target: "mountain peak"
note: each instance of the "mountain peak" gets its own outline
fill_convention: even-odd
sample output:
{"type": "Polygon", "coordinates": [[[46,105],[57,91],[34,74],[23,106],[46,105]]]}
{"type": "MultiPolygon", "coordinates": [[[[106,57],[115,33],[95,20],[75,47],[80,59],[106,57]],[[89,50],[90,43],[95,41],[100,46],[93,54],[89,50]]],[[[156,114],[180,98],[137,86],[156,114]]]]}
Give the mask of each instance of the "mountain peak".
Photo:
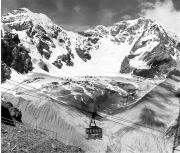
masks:
{"type": "Polygon", "coordinates": [[[23,10],[27,12],[31,12],[28,8],[22,7],[23,8],[19,8],[19,10],[23,10]]]}
{"type": "Polygon", "coordinates": [[[32,13],[29,9],[24,7],[25,8],[20,8],[13,10],[12,11],[8,13],[3,15],[2,17],[11,16],[20,14],[29,13],[31,12],[32,13]]]}
{"type": "Polygon", "coordinates": [[[169,36],[163,28],[155,22],[150,19],[142,17],[131,20],[124,20],[107,27],[102,25],[96,26],[95,28],[82,31],[77,34],[72,32],[67,31],[52,22],[46,15],[39,13],[34,13],[26,8],[21,8],[11,12],[6,15],[2,16],[2,23],[11,29],[16,29],[15,33],[18,33],[20,39],[24,44],[24,46],[32,46],[28,49],[34,54],[31,57],[34,62],[33,66],[39,68],[55,75],[59,75],[62,71],[67,74],[76,75],[116,75],[120,73],[124,73],[128,74],[136,72],[137,75],[140,75],[146,71],[150,71],[152,77],[158,74],[156,72],[163,74],[169,71],[163,67],[174,67],[175,60],[179,52],[176,48],[176,42],[172,39],[169,36]]]}
{"type": "Polygon", "coordinates": [[[9,13],[6,14],[1,17],[1,21],[5,24],[12,29],[14,29],[18,31],[24,30],[29,28],[33,25],[40,25],[47,26],[51,24],[52,26],[52,22],[51,19],[44,14],[40,13],[35,13],[26,8],[20,8],[15,10],[14,10],[9,13]]]}
{"type": "Polygon", "coordinates": [[[20,13],[24,13],[33,12],[31,11],[27,8],[23,7],[21,8],[16,9],[18,10],[14,10],[10,13],[15,12],[20,13]]]}

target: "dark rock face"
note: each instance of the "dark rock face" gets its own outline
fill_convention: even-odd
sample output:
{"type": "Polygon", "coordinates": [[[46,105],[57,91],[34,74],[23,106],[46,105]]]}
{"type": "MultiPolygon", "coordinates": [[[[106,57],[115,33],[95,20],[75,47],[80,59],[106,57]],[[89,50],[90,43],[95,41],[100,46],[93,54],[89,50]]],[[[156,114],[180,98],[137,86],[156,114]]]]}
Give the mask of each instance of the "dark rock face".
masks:
{"type": "Polygon", "coordinates": [[[133,70],[133,74],[139,76],[147,78],[154,78],[155,76],[159,76],[159,77],[164,74],[166,74],[172,70],[173,69],[171,68],[176,66],[176,62],[170,57],[171,58],[159,59],[158,60],[156,59],[151,60],[150,64],[149,62],[150,68],[151,69],[135,69],[133,70]]]}
{"type": "Polygon", "coordinates": [[[36,33],[37,32],[33,31],[33,27],[30,27],[26,32],[27,35],[31,38],[33,38],[36,33]]]}
{"type": "Polygon", "coordinates": [[[57,30],[57,27],[54,31],[53,29],[54,33],[52,36],[53,38],[57,39],[57,38],[59,34],[62,30],[59,28],[57,30]]]}
{"type": "Polygon", "coordinates": [[[54,33],[51,34],[52,38],[53,38],[57,39],[60,32],[62,32],[62,30],[59,26],[55,25],[54,24],[51,28],[51,31],[54,33]]]}
{"type": "MultiPolygon", "coordinates": [[[[147,45],[146,44],[148,43],[148,40],[141,42],[140,43],[140,39],[143,37],[141,36],[134,45],[131,50],[132,53],[135,53],[136,49],[137,51],[138,49],[143,47],[147,45]]],[[[144,34],[145,33],[141,34],[144,35],[144,34]]]]}
{"type": "Polygon", "coordinates": [[[1,64],[3,68],[1,71],[2,72],[1,76],[3,76],[1,82],[4,82],[5,80],[10,78],[10,74],[11,72],[10,68],[12,68],[16,70],[17,72],[22,73],[27,73],[33,69],[32,65],[31,58],[28,53],[30,53],[21,45],[19,45],[20,41],[18,36],[17,34],[7,33],[6,33],[4,37],[1,40],[1,51],[2,49],[1,58],[1,64]]]}
{"type": "Polygon", "coordinates": [[[13,119],[17,120],[15,121],[23,122],[21,121],[22,115],[22,114],[20,110],[13,106],[14,105],[10,102],[7,102],[3,100],[1,102],[2,115],[1,113],[2,118],[2,122],[4,122],[6,124],[14,125],[14,123],[13,119]]]}
{"type": "Polygon", "coordinates": [[[10,23],[17,21],[15,20],[17,20],[22,17],[23,17],[27,16],[22,13],[26,13],[28,11],[24,9],[19,8],[21,9],[13,10],[12,12],[5,15],[3,15],[2,19],[3,23],[5,23],[9,28],[14,29],[17,31],[20,31],[28,29],[31,27],[32,27],[32,22],[31,20],[27,20],[23,22],[17,22],[13,24],[10,23]],[[8,17],[10,13],[11,14],[12,14],[13,17],[8,17]]]}
{"type": "Polygon", "coordinates": [[[130,59],[127,57],[125,57],[121,65],[120,73],[128,73],[132,72],[133,68],[130,66],[129,61],[130,59]]]}
{"type": "Polygon", "coordinates": [[[49,72],[48,66],[41,60],[38,64],[40,67],[42,69],[48,72],[49,72]]]}
{"type": "Polygon", "coordinates": [[[72,62],[72,58],[74,58],[73,54],[71,53],[67,53],[69,54],[64,54],[60,56],[61,60],[68,66],[72,66],[75,64],[72,62]]]}
{"type": "Polygon", "coordinates": [[[127,21],[123,21],[115,24],[111,27],[110,32],[110,34],[115,38],[113,38],[110,40],[118,44],[124,43],[126,40],[130,46],[133,42],[135,38],[136,40],[138,35],[139,37],[139,33],[140,35],[142,30],[145,31],[147,30],[148,25],[152,23],[153,22],[147,19],[139,18],[141,19],[136,20],[135,24],[134,22],[133,24],[127,21]]]}
{"type": "Polygon", "coordinates": [[[78,34],[87,38],[101,38],[109,32],[104,29],[102,28],[104,27],[98,26],[100,27],[96,27],[96,28],[92,30],[92,29],[89,31],[85,30],[87,31],[82,31],[78,32],[78,34]]]}
{"type": "Polygon", "coordinates": [[[156,60],[155,58],[152,62],[151,60],[150,69],[135,69],[133,70],[133,74],[139,76],[146,78],[154,78],[156,76],[162,76],[160,75],[166,74],[172,70],[173,69],[171,68],[176,66],[176,62],[173,59],[169,58],[170,59],[166,58],[168,59],[162,59],[156,60]]]}
{"type": "Polygon", "coordinates": [[[89,37],[88,40],[89,41],[94,44],[96,44],[99,40],[99,38],[93,38],[89,37]]]}
{"type": "Polygon", "coordinates": [[[127,26],[126,22],[122,22],[121,24],[115,24],[113,28],[112,28],[110,32],[112,36],[116,36],[118,34],[120,34],[118,33],[122,30],[124,30],[128,27],[127,26]]]}
{"type": "Polygon", "coordinates": [[[180,50],[180,42],[178,42],[176,46],[177,49],[180,50]]]}
{"type": "Polygon", "coordinates": [[[63,63],[62,63],[60,58],[57,58],[57,60],[51,64],[55,65],[57,68],[61,69],[63,65],[63,63]]]}
{"type": "Polygon", "coordinates": [[[158,69],[156,68],[152,68],[154,69],[134,69],[133,72],[134,75],[146,78],[153,78],[157,75],[158,71],[158,69]]]}
{"type": "Polygon", "coordinates": [[[138,39],[132,48],[129,56],[124,58],[123,63],[122,61],[120,72],[123,73],[128,73],[133,72],[133,74],[139,76],[147,78],[153,78],[156,76],[161,76],[165,75],[172,70],[172,68],[176,66],[176,62],[172,57],[175,53],[174,49],[178,49],[177,46],[166,33],[163,29],[163,28],[155,24],[151,24],[153,25],[146,27],[146,29],[138,39]],[[147,69],[139,69],[129,64],[131,60],[138,56],[143,62],[147,63],[147,67],[150,67],[147,69]],[[158,44],[151,50],[148,50],[141,53],[137,52],[138,50],[142,48],[146,49],[145,47],[153,45],[154,42],[158,44]],[[151,35],[153,32],[153,37],[152,37],[148,39],[144,40],[144,37],[148,36],[150,32],[151,35]]]}
{"type": "Polygon", "coordinates": [[[90,53],[85,50],[79,49],[81,48],[76,48],[76,51],[78,55],[82,60],[86,62],[86,61],[91,59],[91,57],[90,53]]]}
{"type": "Polygon", "coordinates": [[[43,56],[47,59],[49,59],[52,52],[49,50],[49,46],[44,42],[40,40],[37,46],[37,49],[41,55],[42,56],[43,56]],[[44,52],[44,50],[45,50],[45,51],[44,52]]]}
{"type": "Polygon", "coordinates": [[[44,34],[47,34],[43,27],[40,25],[36,25],[35,30],[36,28],[37,32],[39,32],[40,34],[40,32],[44,34]]]}
{"type": "MultiPolygon", "coordinates": [[[[85,39],[83,39],[83,42],[81,39],[81,43],[83,44],[77,44],[77,46],[75,48],[77,55],[85,62],[86,62],[91,59],[91,51],[94,50],[98,49],[99,47],[98,42],[100,39],[100,38],[96,36],[95,38],[92,34],[91,36],[89,35],[90,36],[85,39]]],[[[99,34],[97,33],[96,33],[97,35],[99,34]]]]}
{"type": "Polygon", "coordinates": [[[63,64],[63,63],[67,65],[68,66],[73,66],[74,64],[72,60],[74,57],[74,56],[70,51],[69,53],[61,55],[62,56],[58,56],[56,61],[51,64],[53,64],[60,69],[62,68],[63,64]]]}
{"type": "Polygon", "coordinates": [[[1,122],[7,125],[14,126],[15,126],[14,123],[14,122],[10,113],[8,109],[9,108],[7,108],[1,104],[1,122]]]}
{"type": "Polygon", "coordinates": [[[171,68],[175,67],[176,66],[176,62],[170,55],[172,54],[171,51],[172,48],[167,48],[162,44],[159,45],[153,49],[153,51],[147,54],[144,59],[151,68],[151,70],[156,70],[157,75],[166,74],[171,70],[171,68]]]}
{"type": "Polygon", "coordinates": [[[79,34],[86,37],[90,37],[94,34],[90,33],[84,31],[81,31],[77,33],[79,34]]]}
{"type": "Polygon", "coordinates": [[[11,70],[5,63],[1,61],[1,83],[3,83],[7,80],[5,79],[10,79],[11,77],[11,70]]]}
{"type": "Polygon", "coordinates": [[[48,47],[52,47],[54,48],[55,46],[53,42],[50,37],[45,30],[41,25],[35,25],[31,24],[33,25],[26,31],[26,33],[29,37],[33,39],[34,38],[38,38],[39,42],[37,45],[37,48],[41,55],[42,55],[46,56],[44,57],[48,59],[51,53],[50,48],[48,47]],[[43,50],[44,49],[48,52],[44,52],[43,50]]]}
{"type": "Polygon", "coordinates": [[[65,43],[65,40],[61,39],[59,39],[60,44],[61,43],[65,43]]]}
{"type": "Polygon", "coordinates": [[[158,59],[156,58],[155,58],[149,62],[150,68],[151,69],[135,69],[133,70],[133,74],[139,76],[147,78],[154,78],[156,76],[160,76],[164,74],[166,74],[172,70],[172,68],[176,66],[176,62],[170,57],[168,58],[164,58],[163,60],[163,57],[158,59]]]}
{"type": "Polygon", "coordinates": [[[9,24],[8,27],[12,29],[16,29],[14,30],[19,31],[25,30],[31,28],[32,24],[32,22],[30,21],[26,21],[21,24],[19,24],[13,25],[9,24]]]}
{"type": "Polygon", "coordinates": [[[12,61],[11,66],[13,68],[17,71],[21,73],[27,73],[33,69],[32,66],[31,58],[28,54],[27,50],[22,46],[21,46],[14,48],[12,54],[13,54],[13,58],[14,60],[12,61]]]}
{"type": "Polygon", "coordinates": [[[100,25],[96,27],[95,30],[99,33],[99,37],[101,37],[105,36],[109,34],[109,30],[104,26],[102,25],[100,25]]]}

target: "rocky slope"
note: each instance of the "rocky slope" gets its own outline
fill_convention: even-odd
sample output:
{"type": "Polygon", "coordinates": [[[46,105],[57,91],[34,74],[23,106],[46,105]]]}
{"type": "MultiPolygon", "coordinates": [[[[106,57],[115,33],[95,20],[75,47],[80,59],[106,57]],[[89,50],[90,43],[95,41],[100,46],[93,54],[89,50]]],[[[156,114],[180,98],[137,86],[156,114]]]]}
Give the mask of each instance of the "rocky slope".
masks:
{"type": "MultiPolygon", "coordinates": [[[[70,32],[55,24],[45,15],[40,13],[34,13],[24,7],[2,16],[1,20],[3,24],[2,33],[2,44],[9,35],[17,35],[19,41],[16,45],[21,46],[27,50],[28,54],[25,59],[28,66],[31,62],[35,72],[48,73],[55,76],[66,75],[74,75],[78,76],[91,75],[106,76],[122,74],[132,74],[148,78],[153,78],[156,76],[161,76],[165,75],[176,66],[176,61],[179,57],[179,43],[168,35],[164,29],[149,19],[144,18],[140,18],[133,20],[122,21],[108,27],[101,25],[89,30],[82,31],[78,33],[70,32]]],[[[16,70],[21,73],[25,72],[18,70],[5,61],[5,57],[3,55],[3,64],[16,70]]],[[[4,47],[8,48],[7,42],[4,47]]],[[[3,46],[2,50],[6,50],[3,46]]],[[[9,49],[12,50],[14,46],[9,49]]]]}
{"type": "Polygon", "coordinates": [[[1,98],[1,123],[2,123],[13,126],[15,125],[14,122],[16,121],[21,122],[22,114],[20,110],[13,106],[14,105],[10,102],[8,102],[1,98]]]}
{"type": "Polygon", "coordinates": [[[83,151],[79,151],[79,148],[74,146],[67,146],[54,138],[49,137],[46,133],[41,131],[41,130],[30,128],[32,127],[28,127],[20,123],[16,123],[16,126],[10,126],[6,124],[2,123],[1,126],[1,139],[2,137],[1,144],[1,151],[4,152],[29,152],[33,153],[42,152],[47,153],[51,152],[56,153],[62,153],[66,152],[71,153],[76,153],[85,152],[83,151]]]}
{"type": "Polygon", "coordinates": [[[28,53],[29,53],[25,47],[21,44],[19,38],[17,34],[13,34],[9,32],[6,33],[1,41],[1,51],[2,49],[1,55],[2,59],[1,57],[1,80],[2,84],[6,79],[10,79],[11,75],[11,68],[15,70],[20,73],[27,73],[33,69],[32,65],[31,58],[28,53]]]}

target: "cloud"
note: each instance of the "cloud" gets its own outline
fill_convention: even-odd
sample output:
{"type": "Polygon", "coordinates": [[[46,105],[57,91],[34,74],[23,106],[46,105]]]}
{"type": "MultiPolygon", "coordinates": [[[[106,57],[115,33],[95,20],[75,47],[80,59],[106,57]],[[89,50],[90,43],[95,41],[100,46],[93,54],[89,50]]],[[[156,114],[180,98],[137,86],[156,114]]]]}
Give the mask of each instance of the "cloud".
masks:
{"type": "Polygon", "coordinates": [[[131,16],[129,15],[126,15],[122,16],[123,21],[124,20],[128,20],[131,19],[131,16]]]}
{"type": "Polygon", "coordinates": [[[99,13],[99,24],[108,25],[112,24],[114,15],[117,13],[110,9],[104,9],[100,11],[102,12],[99,13]]]}
{"type": "Polygon", "coordinates": [[[71,25],[73,25],[78,29],[84,28],[87,27],[93,27],[100,24],[109,25],[110,25],[121,20],[121,17],[127,14],[127,15],[136,14],[134,13],[140,10],[137,7],[139,3],[138,0],[83,0],[51,0],[47,1],[43,0],[2,0],[2,14],[9,12],[13,10],[21,7],[25,7],[29,8],[32,12],[43,13],[49,16],[53,21],[61,26],[61,25],[65,25],[72,28],[72,30],[76,29],[71,25]]]}
{"type": "Polygon", "coordinates": [[[88,25],[84,25],[79,23],[80,24],[76,23],[78,24],[74,23],[76,24],[61,24],[61,25],[64,29],[76,32],[78,32],[82,30],[85,30],[93,28],[92,27],[88,25]]]}
{"type": "Polygon", "coordinates": [[[2,14],[12,11],[12,10],[17,9],[22,7],[26,7],[32,11],[45,13],[46,14],[52,14],[50,13],[54,12],[58,10],[58,8],[57,4],[62,1],[60,0],[61,1],[55,0],[50,1],[40,0],[2,0],[2,14]]]}
{"type": "Polygon", "coordinates": [[[160,2],[156,2],[157,0],[48,0],[2,0],[2,14],[6,13],[15,9],[22,7],[28,7],[31,11],[39,13],[43,13],[49,16],[56,24],[60,25],[65,25],[73,30],[77,31],[79,29],[83,29],[87,27],[93,27],[97,25],[102,24],[107,26],[125,19],[133,19],[139,17],[139,14],[145,16],[155,19],[161,24],[168,29],[172,29],[177,32],[179,25],[180,19],[178,18],[180,9],[180,0],[158,0],[160,2]],[[174,22],[176,22],[176,25],[173,25],[174,22]]]}
{"type": "Polygon", "coordinates": [[[143,16],[150,18],[156,21],[161,25],[168,31],[170,31],[174,33],[180,38],[180,11],[174,7],[175,5],[172,0],[166,0],[164,1],[157,1],[155,4],[151,3],[143,3],[142,8],[140,15],[143,16]]]}
{"type": "Polygon", "coordinates": [[[81,8],[79,6],[75,6],[74,8],[75,12],[78,12],[76,13],[81,14],[81,8]]]}

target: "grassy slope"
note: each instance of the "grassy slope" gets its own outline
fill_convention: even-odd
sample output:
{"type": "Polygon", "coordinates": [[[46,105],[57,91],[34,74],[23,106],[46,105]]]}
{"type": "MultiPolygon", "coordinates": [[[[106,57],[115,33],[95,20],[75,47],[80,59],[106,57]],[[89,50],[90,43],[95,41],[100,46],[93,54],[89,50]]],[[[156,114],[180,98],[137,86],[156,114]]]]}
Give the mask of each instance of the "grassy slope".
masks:
{"type": "Polygon", "coordinates": [[[60,142],[47,136],[45,133],[40,131],[41,130],[32,129],[23,125],[24,124],[16,123],[16,126],[12,126],[6,125],[2,123],[1,126],[1,140],[2,138],[1,145],[1,151],[5,153],[14,152],[23,153],[27,152],[36,153],[42,152],[44,153],[55,152],[62,153],[66,152],[71,153],[77,153],[78,151],[78,147],[71,146],[67,146],[60,142]]]}

